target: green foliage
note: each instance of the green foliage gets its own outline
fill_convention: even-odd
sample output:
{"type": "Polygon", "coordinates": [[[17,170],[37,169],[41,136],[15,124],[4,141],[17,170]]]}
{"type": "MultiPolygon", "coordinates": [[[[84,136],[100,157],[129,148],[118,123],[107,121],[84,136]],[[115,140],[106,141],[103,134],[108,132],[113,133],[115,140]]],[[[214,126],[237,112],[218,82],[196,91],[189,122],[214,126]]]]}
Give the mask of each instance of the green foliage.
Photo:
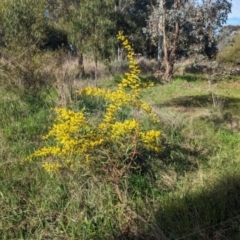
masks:
{"type": "Polygon", "coordinates": [[[160,208],[156,220],[163,227],[165,235],[168,239],[205,239],[210,240],[214,238],[214,236],[221,236],[220,239],[224,238],[233,239],[238,239],[240,235],[237,227],[239,224],[239,186],[239,176],[236,171],[228,172],[218,177],[218,181],[205,183],[205,187],[201,188],[193,192],[187,192],[183,195],[175,195],[169,202],[169,199],[165,199],[164,208],[160,208]]]}
{"type": "Polygon", "coordinates": [[[234,37],[232,41],[233,42],[229,44],[222,49],[217,56],[217,59],[218,63],[223,64],[229,64],[236,65],[240,64],[240,31],[238,31],[238,32],[234,37]]]}
{"type": "Polygon", "coordinates": [[[40,50],[33,46],[27,50],[23,47],[12,43],[9,49],[3,49],[4,58],[1,59],[0,78],[0,84],[6,88],[15,89],[15,91],[19,91],[19,94],[25,95],[26,92],[30,95],[34,96],[36,100],[40,100],[45,98],[46,94],[46,90],[50,91],[56,81],[55,72],[52,70],[56,67],[56,63],[53,54],[47,53],[42,53],[40,50]]]}
{"type": "Polygon", "coordinates": [[[146,33],[150,36],[158,47],[158,56],[159,68],[162,67],[163,77],[163,81],[170,81],[173,76],[173,68],[178,54],[187,56],[194,52],[198,54],[206,53],[209,58],[216,53],[216,47],[215,30],[222,26],[226,22],[227,17],[231,10],[231,5],[230,1],[223,0],[215,1],[198,1],[198,2],[191,0],[186,1],[180,0],[167,1],[165,0],[159,0],[153,8],[152,14],[150,16],[148,22],[148,28],[144,29],[146,33]]]}
{"type": "Polygon", "coordinates": [[[68,33],[69,41],[75,45],[82,52],[86,53],[91,52],[94,56],[95,59],[105,59],[110,57],[113,55],[114,45],[117,41],[111,36],[115,35],[116,31],[114,19],[112,17],[112,10],[114,9],[114,5],[113,1],[106,0],[102,1],[71,1],[66,4],[60,3],[57,4],[57,8],[52,10],[49,14],[54,16],[58,12],[57,19],[58,17],[57,25],[63,29],[68,33]]]}
{"type": "MultiPolygon", "coordinates": [[[[147,22],[146,20],[151,12],[151,9],[149,3],[151,3],[147,0],[138,1],[134,0],[122,0],[120,1],[116,1],[115,11],[114,12],[116,24],[118,30],[122,30],[125,34],[130,39],[133,46],[135,52],[142,55],[153,54],[153,53],[148,52],[152,45],[149,41],[146,41],[146,37],[141,29],[146,28],[147,22]]],[[[150,1],[155,4],[156,0],[150,1]]]]}
{"type": "Polygon", "coordinates": [[[7,0],[0,1],[1,23],[3,29],[4,39],[5,46],[10,43],[14,42],[23,46],[30,46],[30,44],[34,44],[41,43],[42,38],[44,34],[45,29],[48,24],[48,20],[45,15],[45,10],[49,8],[46,0],[39,0],[41,1],[33,0],[25,0],[21,1],[7,0]]]}

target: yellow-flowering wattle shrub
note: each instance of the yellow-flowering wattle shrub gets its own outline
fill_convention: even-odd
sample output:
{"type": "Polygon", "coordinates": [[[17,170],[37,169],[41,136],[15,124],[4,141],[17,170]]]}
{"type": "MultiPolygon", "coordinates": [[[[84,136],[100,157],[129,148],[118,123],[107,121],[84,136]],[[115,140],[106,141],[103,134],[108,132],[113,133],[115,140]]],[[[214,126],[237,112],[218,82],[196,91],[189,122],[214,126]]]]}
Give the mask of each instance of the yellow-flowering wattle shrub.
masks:
{"type": "Polygon", "coordinates": [[[44,140],[49,140],[49,145],[36,151],[28,158],[30,160],[39,156],[42,160],[42,165],[46,171],[53,172],[65,167],[75,169],[79,167],[87,168],[95,174],[98,173],[106,179],[114,184],[120,201],[122,201],[119,185],[120,181],[125,173],[133,166],[138,156],[147,150],[158,152],[160,151],[160,131],[152,129],[146,130],[142,127],[141,119],[134,117],[120,121],[117,116],[118,112],[126,107],[130,107],[136,110],[145,112],[154,124],[158,121],[151,108],[148,104],[139,100],[139,95],[141,90],[151,85],[151,84],[142,83],[139,78],[140,69],[134,58],[134,52],[128,41],[120,31],[117,36],[124,46],[128,53],[127,56],[129,63],[129,71],[115,90],[90,87],[78,90],[78,94],[88,96],[99,96],[103,98],[107,107],[102,119],[94,122],[86,117],[84,111],[75,112],[71,110],[59,108],[55,109],[57,115],[55,121],[48,134],[44,136],[44,140]]]}

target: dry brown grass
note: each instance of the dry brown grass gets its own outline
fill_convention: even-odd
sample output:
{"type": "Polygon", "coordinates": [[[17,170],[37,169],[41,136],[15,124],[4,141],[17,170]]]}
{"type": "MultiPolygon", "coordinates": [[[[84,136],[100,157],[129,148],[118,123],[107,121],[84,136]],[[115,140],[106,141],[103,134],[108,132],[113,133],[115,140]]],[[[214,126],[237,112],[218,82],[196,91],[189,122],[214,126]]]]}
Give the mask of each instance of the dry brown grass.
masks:
{"type": "Polygon", "coordinates": [[[194,60],[195,59],[187,59],[176,63],[174,67],[174,73],[177,75],[184,75],[185,73],[185,69],[189,66],[193,64],[194,60]]]}
{"type": "MultiPolygon", "coordinates": [[[[87,78],[94,79],[95,77],[95,64],[93,60],[89,57],[86,57],[84,60],[84,68],[85,74],[87,78]]],[[[105,66],[102,62],[98,62],[97,65],[97,79],[102,78],[110,73],[109,72],[109,71],[106,65],[105,66]]]]}
{"type": "Polygon", "coordinates": [[[0,62],[0,80],[3,84],[0,85],[11,88],[15,88],[20,91],[32,93],[33,95],[37,95],[39,90],[43,87],[49,88],[54,80],[52,74],[52,70],[55,66],[54,62],[54,58],[51,54],[47,53],[42,53],[35,49],[27,51],[23,49],[19,50],[15,52],[5,52],[4,56],[1,57],[0,62]]]}
{"type": "MultiPolygon", "coordinates": [[[[58,94],[58,100],[57,105],[60,106],[65,107],[75,99],[76,95],[76,90],[89,86],[96,86],[96,82],[92,81],[95,77],[95,63],[89,58],[84,58],[84,78],[78,78],[81,73],[80,67],[78,64],[78,59],[68,56],[64,56],[63,58],[57,66],[53,71],[54,76],[56,80],[55,88],[58,94]]],[[[106,66],[102,63],[98,63],[97,70],[97,78],[99,79],[104,77],[108,75],[108,70],[106,66]]]]}
{"type": "MultiPolygon", "coordinates": [[[[60,51],[58,52],[40,52],[39,50],[33,49],[27,51],[23,49],[18,49],[15,53],[11,52],[5,52],[0,59],[0,82],[2,87],[7,88],[15,89],[23,94],[27,92],[36,97],[43,88],[49,91],[54,88],[57,93],[58,97],[56,104],[58,106],[66,107],[68,103],[73,101],[75,94],[75,90],[89,85],[89,81],[85,81],[85,79],[79,79],[79,75],[81,75],[81,69],[78,63],[78,59],[60,51]]],[[[91,78],[94,76],[94,64],[89,58],[84,63],[85,71],[85,75],[91,78]]],[[[98,76],[104,76],[107,72],[107,68],[101,63],[98,64],[98,76]]]]}
{"type": "Polygon", "coordinates": [[[62,58],[55,68],[51,70],[53,70],[53,74],[56,81],[54,85],[55,89],[56,90],[58,95],[58,99],[56,104],[57,106],[66,107],[67,105],[68,104],[72,102],[73,95],[74,93],[74,83],[79,70],[78,66],[78,62],[77,59],[74,59],[70,57],[62,57],[62,58]]]}
{"type": "Polygon", "coordinates": [[[140,57],[137,61],[138,63],[142,74],[149,74],[153,73],[156,69],[157,67],[157,63],[155,59],[148,59],[144,57],[140,57]]]}

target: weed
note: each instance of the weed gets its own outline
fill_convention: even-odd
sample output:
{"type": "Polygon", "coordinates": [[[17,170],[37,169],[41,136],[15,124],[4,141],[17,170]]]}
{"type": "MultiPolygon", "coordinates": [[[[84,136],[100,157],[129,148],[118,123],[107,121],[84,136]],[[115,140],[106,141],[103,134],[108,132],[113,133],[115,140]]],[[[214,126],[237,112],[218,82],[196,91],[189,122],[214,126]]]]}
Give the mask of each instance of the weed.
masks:
{"type": "Polygon", "coordinates": [[[75,112],[71,110],[59,108],[56,109],[57,117],[52,128],[44,138],[53,140],[54,145],[51,144],[36,151],[27,160],[31,160],[35,157],[43,158],[48,160],[43,161],[42,166],[49,172],[59,171],[62,168],[88,168],[95,176],[100,175],[100,179],[104,180],[104,175],[106,175],[105,180],[109,181],[114,185],[116,193],[120,201],[123,202],[123,198],[119,186],[124,175],[127,174],[134,164],[137,164],[137,158],[141,157],[143,152],[149,150],[159,152],[160,148],[159,140],[161,131],[153,129],[143,129],[141,119],[135,118],[128,119],[123,114],[123,109],[131,108],[145,111],[153,122],[157,122],[157,119],[153,113],[150,106],[143,102],[139,101],[139,93],[141,89],[149,86],[151,84],[142,83],[138,76],[140,71],[136,62],[133,57],[134,53],[126,38],[119,32],[118,37],[122,42],[128,52],[129,66],[129,71],[118,85],[118,87],[115,91],[107,89],[96,88],[90,87],[79,90],[78,93],[86,99],[86,97],[95,97],[102,98],[106,106],[105,112],[102,118],[99,122],[92,122],[87,119],[84,111],[75,112]]]}

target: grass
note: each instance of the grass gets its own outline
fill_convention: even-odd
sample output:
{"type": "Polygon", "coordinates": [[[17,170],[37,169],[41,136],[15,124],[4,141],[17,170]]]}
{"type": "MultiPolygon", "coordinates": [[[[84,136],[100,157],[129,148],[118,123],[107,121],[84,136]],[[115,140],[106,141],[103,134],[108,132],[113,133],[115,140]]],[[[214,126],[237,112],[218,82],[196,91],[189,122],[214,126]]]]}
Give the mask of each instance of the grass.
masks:
{"type": "MultiPolygon", "coordinates": [[[[221,81],[209,85],[208,81],[198,77],[177,77],[172,83],[165,85],[158,84],[142,93],[142,99],[151,104],[161,120],[159,127],[162,131],[163,137],[163,148],[161,153],[157,155],[146,155],[144,161],[148,163],[144,169],[133,171],[130,176],[125,178],[121,186],[126,204],[120,204],[112,186],[92,176],[84,169],[73,172],[67,169],[56,175],[50,175],[43,171],[37,162],[26,163],[22,160],[30,153],[42,145],[41,137],[48,129],[52,122],[52,114],[50,108],[55,106],[55,94],[50,95],[46,101],[29,98],[25,98],[8,89],[1,89],[0,112],[0,202],[1,206],[0,223],[0,239],[9,239],[113,239],[117,240],[134,239],[240,239],[240,226],[240,140],[239,136],[240,104],[240,79],[221,81]]],[[[90,115],[101,115],[100,99],[95,100],[78,98],[71,104],[71,108],[78,109],[84,106],[90,115]]],[[[99,80],[99,86],[114,87],[117,79],[99,80]]],[[[121,117],[131,113],[127,111],[121,117]]],[[[148,77],[142,76],[143,81],[148,77]]]]}

